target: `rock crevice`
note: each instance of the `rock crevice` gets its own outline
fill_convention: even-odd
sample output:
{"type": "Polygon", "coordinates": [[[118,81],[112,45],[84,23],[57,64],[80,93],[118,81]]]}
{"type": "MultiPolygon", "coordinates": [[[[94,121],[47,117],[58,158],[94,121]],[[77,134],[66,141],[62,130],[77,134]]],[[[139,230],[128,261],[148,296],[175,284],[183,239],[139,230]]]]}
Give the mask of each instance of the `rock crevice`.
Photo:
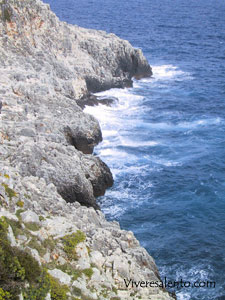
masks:
{"type": "MultiPolygon", "coordinates": [[[[10,287],[18,278],[8,274],[8,266],[4,262],[5,277],[0,292],[2,296],[24,299],[41,299],[46,300],[55,299],[55,289],[61,292],[61,299],[71,300],[75,299],[122,300],[120,299],[168,300],[172,299],[168,293],[159,287],[151,290],[127,289],[124,285],[123,278],[128,277],[137,280],[160,280],[154,261],[140,245],[131,232],[122,231],[117,222],[107,222],[100,210],[95,198],[104,194],[106,189],[113,184],[112,174],[107,166],[100,158],[93,155],[93,149],[102,139],[99,123],[95,118],[83,112],[81,108],[88,102],[98,103],[95,97],[89,94],[114,87],[132,86],[132,77],[139,79],[152,74],[151,68],[140,50],[134,49],[129,43],[111,34],[100,31],[86,29],[60,22],[48,5],[38,0],[0,0],[0,184],[0,234],[4,239],[4,245],[0,239],[0,251],[5,255],[4,246],[16,255],[10,257],[13,265],[21,261],[20,266],[24,273],[20,280],[20,288],[16,290],[10,287]],[[39,274],[45,274],[45,277],[33,279],[26,277],[30,270],[24,265],[26,258],[36,266],[39,274]],[[43,292],[42,280],[50,280],[50,286],[46,285],[43,292]]],[[[117,99],[102,99],[107,104],[117,99]]]]}
{"type": "Polygon", "coordinates": [[[55,184],[60,194],[69,202],[78,201],[83,205],[97,207],[95,196],[103,195],[106,188],[112,185],[112,176],[110,170],[99,159],[95,159],[95,175],[91,170],[94,158],[88,155],[80,165],[83,156],[76,151],[72,151],[68,146],[72,146],[84,154],[92,154],[95,146],[102,141],[102,134],[97,120],[93,117],[84,113],[79,106],[90,98],[90,93],[100,91],[114,87],[132,86],[132,77],[139,78],[152,75],[151,68],[140,50],[134,49],[130,44],[114,35],[101,31],[86,29],[60,22],[48,5],[38,0],[3,0],[0,7],[0,70],[2,75],[0,79],[2,88],[0,94],[3,105],[2,111],[2,136],[8,135],[11,143],[16,144],[12,150],[13,164],[19,166],[19,172],[24,175],[43,176],[47,181],[55,184]]]}

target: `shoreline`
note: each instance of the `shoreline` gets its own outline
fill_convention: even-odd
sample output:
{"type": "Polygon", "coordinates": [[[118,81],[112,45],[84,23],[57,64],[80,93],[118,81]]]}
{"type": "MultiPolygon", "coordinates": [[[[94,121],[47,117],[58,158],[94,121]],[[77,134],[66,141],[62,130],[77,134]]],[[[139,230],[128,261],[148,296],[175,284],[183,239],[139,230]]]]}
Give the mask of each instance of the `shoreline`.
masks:
{"type": "MultiPolygon", "coordinates": [[[[121,230],[118,223],[106,221],[96,202],[96,197],[103,195],[106,189],[113,184],[112,174],[106,164],[92,154],[94,147],[103,139],[97,119],[83,112],[76,102],[93,92],[113,87],[123,87],[131,84],[131,77],[141,78],[152,74],[151,68],[140,50],[134,49],[131,45],[112,34],[86,29],[60,22],[47,5],[38,0],[15,1],[7,0],[1,4],[0,17],[0,55],[2,76],[0,80],[3,88],[0,92],[2,105],[1,114],[0,150],[2,155],[0,176],[1,180],[0,191],[0,233],[3,238],[0,247],[4,253],[5,249],[9,249],[11,264],[16,265],[14,257],[18,260],[21,269],[20,286],[15,285],[17,275],[9,277],[8,265],[3,263],[4,279],[0,292],[7,298],[7,292],[14,298],[29,299],[36,293],[39,300],[55,299],[53,293],[59,293],[59,300],[89,299],[98,300],[140,299],[171,300],[172,298],[164,289],[157,287],[151,290],[138,288],[130,289],[120,285],[124,278],[130,278],[159,280],[159,274],[153,258],[141,247],[132,232],[121,230]],[[30,271],[36,272],[37,276],[28,276],[30,271]],[[43,292],[43,280],[48,288],[43,292]],[[30,264],[36,266],[32,270],[28,269],[30,264]]],[[[108,105],[112,99],[106,99],[108,105]]]]}

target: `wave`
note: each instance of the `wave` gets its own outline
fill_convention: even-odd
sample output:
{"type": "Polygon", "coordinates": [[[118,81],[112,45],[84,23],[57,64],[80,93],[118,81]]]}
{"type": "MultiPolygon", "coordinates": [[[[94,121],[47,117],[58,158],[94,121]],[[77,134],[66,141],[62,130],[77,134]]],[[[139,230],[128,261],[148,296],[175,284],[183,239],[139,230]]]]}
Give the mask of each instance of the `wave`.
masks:
{"type": "Polygon", "coordinates": [[[135,148],[139,147],[137,148],[146,147],[152,147],[158,145],[159,143],[155,141],[133,141],[126,139],[120,138],[121,144],[122,146],[135,148]]]}
{"type": "Polygon", "coordinates": [[[172,79],[178,80],[182,80],[193,79],[193,78],[189,72],[185,72],[179,69],[179,67],[169,64],[167,65],[152,65],[153,76],[150,78],[146,78],[141,80],[141,82],[149,82],[163,80],[163,81],[168,80],[174,80],[172,79]]]}
{"type": "Polygon", "coordinates": [[[115,127],[117,131],[122,126],[121,122],[124,118],[126,124],[129,120],[129,117],[135,114],[140,115],[145,108],[140,106],[140,102],[143,102],[144,96],[136,95],[133,88],[126,88],[124,89],[112,89],[102,92],[94,94],[100,97],[114,97],[120,100],[111,106],[106,106],[101,104],[97,106],[86,106],[84,110],[85,112],[95,116],[99,121],[101,125],[103,130],[107,136],[115,133],[115,127]]]}
{"type": "Polygon", "coordinates": [[[125,104],[125,108],[129,108],[128,107],[138,103],[142,100],[144,99],[144,97],[133,93],[133,88],[126,88],[122,89],[114,88],[109,90],[97,93],[95,95],[99,97],[114,97],[119,99],[120,100],[118,104],[115,106],[118,108],[123,108],[125,104]],[[132,97],[132,101],[130,101],[131,99],[132,97]]]}
{"type": "Polygon", "coordinates": [[[191,295],[187,293],[182,293],[182,292],[178,294],[177,295],[177,299],[180,300],[190,300],[191,299],[191,295]]]}
{"type": "Polygon", "coordinates": [[[104,129],[106,130],[102,130],[102,133],[105,139],[107,137],[118,136],[118,131],[116,130],[110,130],[104,129]]]}
{"type": "Polygon", "coordinates": [[[116,149],[109,147],[111,148],[100,149],[99,151],[99,155],[102,156],[108,156],[117,157],[117,159],[122,159],[127,157],[127,153],[123,151],[120,151],[116,149]]]}
{"type": "MultiPolygon", "coordinates": [[[[194,266],[187,269],[183,266],[176,264],[178,265],[172,266],[165,266],[161,267],[160,271],[162,278],[165,276],[170,280],[174,281],[180,281],[181,279],[184,281],[189,281],[193,284],[194,282],[203,281],[213,281],[214,270],[212,266],[206,262],[207,263],[200,263],[194,266]],[[168,278],[167,274],[174,274],[174,278],[168,278]]],[[[193,295],[189,294],[191,293],[187,291],[187,288],[183,288],[176,290],[176,295],[178,300],[189,300],[193,299],[193,295]]],[[[201,299],[203,293],[207,291],[207,287],[199,289],[196,288],[194,292],[195,298],[196,299],[201,299]]],[[[212,298],[209,299],[214,299],[215,292],[216,291],[212,289],[211,291],[208,290],[210,296],[211,294],[212,298]]]]}
{"type": "Polygon", "coordinates": [[[136,126],[138,127],[159,129],[160,130],[173,130],[194,129],[203,126],[208,126],[220,124],[222,121],[222,119],[218,117],[216,118],[201,119],[197,120],[188,122],[189,121],[181,122],[180,122],[176,124],[163,122],[155,123],[145,123],[143,122],[136,126]]]}
{"type": "Polygon", "coordinates": [[[155,164],[163,166],[170,167],[182,166],[182,162],[169,160],[161,158],[159,158],[156,156],[144,156],[146,160],[147,160],[155,164]]]}

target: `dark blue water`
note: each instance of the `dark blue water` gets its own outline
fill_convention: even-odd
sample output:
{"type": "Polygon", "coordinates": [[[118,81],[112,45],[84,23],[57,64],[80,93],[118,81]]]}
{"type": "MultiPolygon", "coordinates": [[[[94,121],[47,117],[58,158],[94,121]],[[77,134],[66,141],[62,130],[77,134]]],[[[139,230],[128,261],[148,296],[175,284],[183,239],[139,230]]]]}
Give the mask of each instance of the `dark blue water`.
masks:
{"type": "Polygon", "coordinates": [[[114,186],[100,201],[108,219],[117,219],[123,228],[132,230],[143,245],[155,259],[162,275],[174,280],[205,281],[216,281],[216,288],[186,288],[178,291],[178,299],[193,300],[225,300],[225,126],[225,1],[217,0],[144,0],[140,1],[102,0],[48,0],[52,8],[62,20],[85,27],[100,29],[115,33],[121,37],[127,39],[135,46],[141,48],[153,67],[154,77],[136,82],[133,89],[118,90],[114,89],[105,93],[117,96],[120,100],[119,104],[113,108],[102,107],[86,109],[99,119],[103,132],[104,142],[95,150],[111,167],[115,180],[114,186]]]}

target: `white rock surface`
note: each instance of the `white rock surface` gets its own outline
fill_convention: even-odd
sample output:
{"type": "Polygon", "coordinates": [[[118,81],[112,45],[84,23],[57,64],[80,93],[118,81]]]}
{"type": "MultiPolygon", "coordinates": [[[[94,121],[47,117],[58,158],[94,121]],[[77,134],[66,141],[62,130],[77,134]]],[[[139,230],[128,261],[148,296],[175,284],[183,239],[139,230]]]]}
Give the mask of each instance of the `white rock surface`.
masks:
{"type": "Polygon", "coordinates": [[[71,277],[67,274],[58,269],[52,269],[54,270],[50,270],[48,271],[50,275],[57,279],[58,279],[61,284],[69,285],[71,281],[71,277]]]}
{"type": "Polygon", "coordinates": [[[38,215],[34,212],[30,210],[28,210],[22,213],[21,214],[22,221],[26,223],[39,223],[39,219],[38,215]]]}
{"type": "Polygon", "coordinates": [[[11,226],[8,226],[8,240],[9,240],[12,247],[15,247],[17,245],[15,237],[12,229],[11,226]]]}

